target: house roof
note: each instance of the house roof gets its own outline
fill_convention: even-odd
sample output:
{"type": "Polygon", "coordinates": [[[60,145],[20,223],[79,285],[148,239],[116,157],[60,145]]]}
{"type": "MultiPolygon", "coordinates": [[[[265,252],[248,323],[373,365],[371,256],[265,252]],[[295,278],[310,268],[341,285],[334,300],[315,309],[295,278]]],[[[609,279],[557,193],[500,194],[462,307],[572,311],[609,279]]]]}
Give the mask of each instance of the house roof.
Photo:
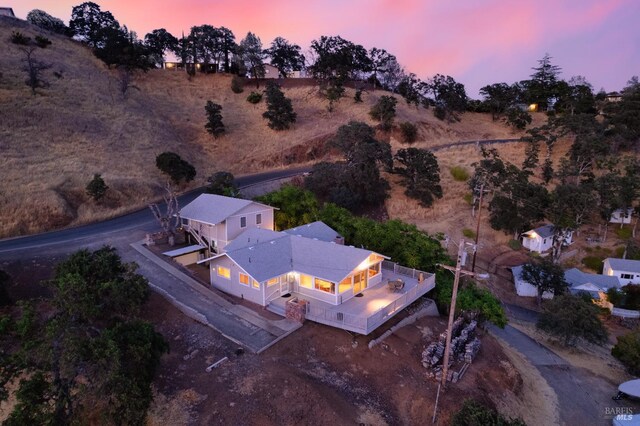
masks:
{"type": "Polygon", "coordinates": [[[636,260],[623,259],[615,258],[608,258],[603,261],[610,263],[608,264],[613,270],[633,272],[640,273],[640,261],[636,260]]]}
{"type": "Polygon", "coordinates": [[[170,257],[174,257],[186,254],[192,253],[196,251],[202,250],[207,248],[206,246],[198,245],[191,245],[189,246],[180,248],[162,253],[162,254],[170,257]]]}
{"type": "Polygon", "coordinates": [[[316,239],[323,241],[331,242],[335,241],[337,237],[342,237],[339,233],[321,221],[314,222],[282,231],[288,234],[301,236],[304,237],[316,239]]]}
{"type": "Polygon", "coordinates": [[[583,272],[576,268],[573,268],[565,271],[565,279],[570,286],[572,290],[599,291],[606,291],[607,289],[620,286],[618,278],[614,276],[610,276],[599,274],[592,274],[583,272]]]}
{"type": "Polygon", "coordinates": [[[534,232],[538,235],[543,238],[548,238],[553,236],[554,232],[554,225],[551,224],[547,224],[542,226],[526,232],[525,235],[529,236],[534,232]]]}
{"type": "Polygon", "coordinates": [[[256,232],[248,230],[239,236],[236,240],[246,241],[257,236],[263,238],[263,241],[253,245],[241,244],[231,251],[227,245],[225,254],[259,282],[293,271],[314,276],[334,282],[339,282],[369,257],[374,252],[349,246],[267,230],[256,232]],[[268,233],[272,234],[270,239],[268,233]]]}
{"type": "Polygon", "coordinates": [[[232,241],[225,246],[224,250],[227,252],[237,250],[278,239],[288,236],[283,232],[279,232],[261,228],[248,228],[232,241]]]}
{"type": "Polygon", "coordinates": [[[10,16],[15,17],[15,14],[12,8],[10,7],[0,7],[0,15],[6,15],[10,16]]]}
{"type": "MultiPolygon", "coordinates": [[[[254,201],[212,194],[202,194],[195,199],[180,210],[180,217],[214,225],[219,223],[248,206],[252,204],[263,205],[254,201]]],[[[272,207],[264,205],[265,207],[272,208],[272,207]]]]}

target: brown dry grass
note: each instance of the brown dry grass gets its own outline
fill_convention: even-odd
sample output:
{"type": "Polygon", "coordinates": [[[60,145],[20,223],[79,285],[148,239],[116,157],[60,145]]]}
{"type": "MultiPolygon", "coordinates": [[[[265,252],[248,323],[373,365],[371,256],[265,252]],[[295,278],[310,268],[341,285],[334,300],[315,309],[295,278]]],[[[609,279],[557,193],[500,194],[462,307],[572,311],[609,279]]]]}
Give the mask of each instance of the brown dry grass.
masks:
{"type": "MultiPolygon", "coordinates": [[[[175,151],[197,167],[199,177],[191,186],[202,185],[209,174],[222,169],[241,174],[282,166],[284,162],[316,160],[318,148],[342,125],[354,119],[373,124],[367,112],[381,95],[389,93],[378,91],[365,93],[361,104],[353,103],[353,89],[347,89],[346,94],[330,113],[316,86],[296,87],[285,90],[299,118],[291,130],[280,132],[270,131],[261,115],[266,104],[250,105],[245,96],[256,87],[247,85],[243,94],[234,94],[230,89],[230,77],[223,75],[198,76],[190,81],[183,72],[155,70],[136,78],[126,100],[119,93],[116,71],[109,69],[81,44],[54,34],[46,34],[54,43],[48,49],[36,49],[37,58],[53,65],[44,75],[51,85],[31,97],[22,69],[22,54],[17,46],[7,41],[12,31],[18,30],[33,38],[40,31],[23,21],[0,18],[0,42],[4,46],[0,55],[0,197],[0,237],[19,235],[103,219],[140,207],[159,195],[164,178],[154,166],[155,156],[165,150],[175,151]],[[204,107],[207,100],[222,104],[227,134],[216,141],[206,133],[204,107]],[[94,173],[101,173],[110,189],[108,198],[97,205],[83,191],[94,173]]],[[[461,122],[449,124],[436,120],[431,111],[409,107],[399,98],[396,120],[416,122],[419,128],[417,147],[429,147],[462,140],[513,137],[519,135],[500,123],[493,123],[487,115],[465,114],[461,122]]],[[[403,146],[393,132],[387,136],[395,150],[403,146]]]]}

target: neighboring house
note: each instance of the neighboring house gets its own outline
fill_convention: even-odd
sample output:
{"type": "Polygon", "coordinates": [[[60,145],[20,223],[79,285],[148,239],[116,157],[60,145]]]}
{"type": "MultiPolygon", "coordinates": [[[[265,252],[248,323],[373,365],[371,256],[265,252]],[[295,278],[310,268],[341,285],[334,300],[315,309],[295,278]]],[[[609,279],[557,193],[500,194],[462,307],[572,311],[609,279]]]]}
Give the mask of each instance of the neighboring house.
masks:
{"type": "MultiPolygon", "coordinates": [[[[522,236],[522,246],[533,252],[543,253],[552,248],[554,231],[554,225],[548,224],[526,232],[522,236]]],[[[569,232],[563,241],[563,245],[570,245],[572,242],[572,238],[573,232],[569,232]]]]}
{"type": "Polygon", "coordinates": [[[627,208],[625,213],[625,209],[618,209],[613,212],[610,219],[610,223],[625,224],[630,224],[633,211],[633,208],[627,208]]]}
{"type": "Polygon", "coordinates": [[[611,288],[620,288],[621,284],[618,278],[614,276],[587,273],[583,272],[576,268],[573,268],[565,271],[565,280],[569,285],[569,289],[572,294],[576,294],[585,292],[590,294],[593,299],[598,299],[605,300],[604,294],[611,288]]]}
{"type": "MultiPolygon", "coordinates": [[[[564,277],[569,286],[568,290],[573,294],[584,292],[588,293],[595,299],[603,299],[602,295],[610,288],[619,288],[621,285],[617,277],[598,274],[585,273],[576,268],[573,268],[565,271],[564,277]]],[[[522,279],[522,265],[511,268],[513,274],[516,292],[519,296],[528,297],[533,297],[537,296],[537,288],[531,284],[522,279]]],[[[553,298],[553,292],[544,292],[542,296],[545,300],[553,298]]]]}
{"type": "Polygon", "coordinates": [[[608,258],[604,260],[603,271],[603,275],[618,277],[621,286],[629,284],[635,284],[640,283],[640,261],[636,260],[632,260],[615,258],[608,258]]]}
{"type": "Polygon", "coordinates": [[[288,73],[287,78],[305,78],[309,77],[306,70],[302,69],[304,70],[294,71],[288,73]]]}
{"type": "MultiPolygon", "coordinates": [[[[514,280],[517,295],[524,297],[537,297],[537,287],[533,285],[522,279],[522,271],[523,265],[519,265],[511,268],[514,280]]],[[[550,299],[554,297],[552,292],[544,291],[542,295],[542,299],[550,299]]]]}
{"type": "Polygon", "coordinates": [[[616,92],[611,92],[606,95],[605,100],[608,102],[619,102],[622,100],[622,96],[620,93],[616,92]]]}
{"type": "Polygon", "coordinates": [[[280,78],[280,73],[278,69],[274,66],[270,64],[264,64],[264,78],[267,79],[275,79],[280,78]]]}
{"type": "Polygon", "coordinates": [[[248,229],[259,228],[270,230],[274,230],[274,208],[254,201],[211,194],[203,194],[181,209],[179,214],[184,228],[198,244],[206,247],[212,252],[219,253],[223,251],[227,245],[239,235],[248,229]]]}
{"type": "Polygon", "coordinates": [[[0,16],[6,16],[15,18],[16,17],[11,7],[0,7],[0,16]]]}

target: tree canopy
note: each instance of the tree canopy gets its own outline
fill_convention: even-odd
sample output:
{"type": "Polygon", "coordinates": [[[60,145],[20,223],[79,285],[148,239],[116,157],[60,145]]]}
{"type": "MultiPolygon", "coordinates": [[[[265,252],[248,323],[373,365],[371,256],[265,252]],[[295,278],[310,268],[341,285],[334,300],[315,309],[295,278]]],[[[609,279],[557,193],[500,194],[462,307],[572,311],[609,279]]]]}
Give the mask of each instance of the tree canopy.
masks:
{"type": "Polygon", "coordinates": [[[269,56],[272,65],[276,67],[283,78],[286,78],[291,72],[303,69],[305,62],[305,57],[302,55],[300,46],[289,42],[289,41],[282,37],[276,37],[272,42],[269,48],[264,51],[265,54],[269,56]]]}
{"type": "Polygon", "coordinates": [[[570,346],[574,346],[581,340],[602,345],[607,339],[607,332],[599,318],[599,307],[582,297],[567,294],[558,296],[546,302],[543,311],[538,320],[537,327],[546,332],[562,340],[565,345],[570,346]]]}
{"type": "Polygon", "coordinates": [[[368,55],[367,51],[363,46],[355,44],[338,36],[321,36],[320,39],[311,41],[311,50],[315,56],[313,64],[309,67],[315,78],[326,79],[336,78],[342,80],[348,80],[353,79],[359,73],[367,71],[371,69],[371,60],[368,55]]]}
{"type": "Polygon", "coordinates": [[[267,110],[263,114],[263,118],[268,119],[268,125],[271,129],[279,131],[289,129],[291,124],[295,123],[297,116],[293,109],[292,104],[290,99],[286,98],[279,86],[273,82],[268,82],[266,90],[266,96],[267,110]]]}
{"type": "Polygon", "coordinates": [[[537,293],[537,299],[538,305],[540,308],[543,293],[547,292],[551,293],[555,296],[562,294],[567,290],[568,284],[564,278],[564,271],[561,266],[545,258],[536,263],[528,263],[523,266],[521,276],[522,280],[536,287],[537,293]]]}
{"type": "Polygon", "coordinates": [[[420,204],[425,207],[430,207],[437,198],[442,198],[443,194],[442,188],[440,184],[440,172],[438,162],[436,157],[431,151],[415,148],[409,148],[405,149],[400,149],[395,156],[395,160],[404,166],[395,169],[403,178],[403,184],[405,187],[405,194],[410,197],[419,200],[420,204]]]}
{"type": "Polygon", "coordinates": [[[106,419],[115,423],[142,424],[152,397],[151,383],[161,355],[169,349],[162,336],[155,332],[151,325],[136,318],[149,293],[148,284],[145,278],[135,273],[137,265],[123,263],[113,247],[105,247],[96,251],[81,250],[57,266],[54,277],[50,284],[53,291],[52,305],[55,309],[42,318],[31,304],[23,304],[12,316],[6,333],[0,335],[3,350],[0,357],[0,384],[2,389],[12,378],[20,378],[18,389],[16,393],[17,403],[7,419],[7,424],[72,424],[86,420],[89,413],[97,411],[106,419]]]}
{"type": "Polygon", "coordinates": [[[171,178],[173,182],[177,184],[184,180],[186,182],[192,181],[196,175],[195,167],[181,158],[178,154],[171,152],[163,152],[156,157],[156,167],[171,178]]]}
{"type": "Polygon", "coordinates": [[[207,101],[207,104],[205,105],[205,109],[207,117],[207,122],[205,125],[205,127],[210,134],[216,139],[221,136],[225,133],[225,127],[223,122],[222,111],[222,106],[211,101],[207,101]]]}

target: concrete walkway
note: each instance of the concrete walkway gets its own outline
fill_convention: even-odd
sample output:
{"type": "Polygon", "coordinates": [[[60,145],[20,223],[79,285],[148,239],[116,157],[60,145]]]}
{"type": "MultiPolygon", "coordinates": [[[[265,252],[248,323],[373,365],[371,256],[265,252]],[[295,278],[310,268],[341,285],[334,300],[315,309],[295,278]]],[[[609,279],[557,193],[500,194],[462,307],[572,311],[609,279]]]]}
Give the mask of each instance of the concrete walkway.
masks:
{"type": "Polygon", "coordinates": [[[231,303],[213,291],[208,289],[169,263],[160,258],[139,242],[131,244],[131,248],[120,253],[124,260],[136,262],[139,266],[138,272],[148,279],[151,287],[184,313],[195,320],[209,326],[233,341],[245,347],[255,353],[260,353],[302,326],[300,323],[288,319],[270,320],[263,317],[247,307],[231,303]]]}

